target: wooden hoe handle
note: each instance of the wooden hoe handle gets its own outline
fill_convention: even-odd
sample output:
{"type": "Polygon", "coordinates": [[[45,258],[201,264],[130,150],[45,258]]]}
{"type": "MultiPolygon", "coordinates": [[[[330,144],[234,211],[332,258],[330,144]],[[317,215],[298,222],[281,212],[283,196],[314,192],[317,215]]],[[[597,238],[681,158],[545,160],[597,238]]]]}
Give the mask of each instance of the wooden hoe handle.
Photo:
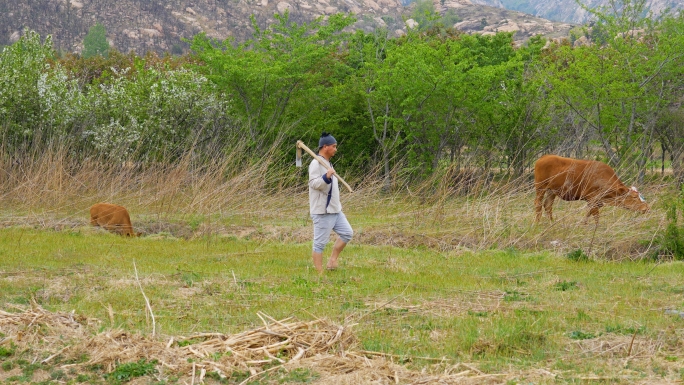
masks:
{"type": "MultiPolygon", "coordinates": [[[[297,142],[297,147],[302,149],[306,151],[308,153],[329,171],[331,168],[325,161],[318,156],[310,149],[300,140],[298,141],[297,142]]],[[[351,188],[334,170],[333,173],[338,179],[349,191],[349,192],[353,192],[352,188],[351,188]]]]}

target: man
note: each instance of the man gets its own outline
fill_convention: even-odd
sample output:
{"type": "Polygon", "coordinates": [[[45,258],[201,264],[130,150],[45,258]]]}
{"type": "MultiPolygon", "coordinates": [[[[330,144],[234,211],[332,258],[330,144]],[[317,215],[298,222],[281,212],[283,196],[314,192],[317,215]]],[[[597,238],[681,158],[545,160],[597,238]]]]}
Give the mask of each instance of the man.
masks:
{"type": "Polygon", "coordinates": [[[323,272],[322,254],[326,245],[329,241],[331,229],[339,236],[334,245],[331,256],[326,266],[328,270],[335,270],[338,266],[338,259],[340,254],[353,235],[353,231],[342,210],[339,195],[338,179],[333,176],[334,171],[330,160],[337,151],[337,143],[334,137],[328,133],[323,132],[319,140],[319,146],[318,155],[328,163],[330,170],[327,169],[314,158],[309,166],[309,190],[310,212],[314,225],[314,235],[312,256],[314,265],[319,274],[323,272]]]}

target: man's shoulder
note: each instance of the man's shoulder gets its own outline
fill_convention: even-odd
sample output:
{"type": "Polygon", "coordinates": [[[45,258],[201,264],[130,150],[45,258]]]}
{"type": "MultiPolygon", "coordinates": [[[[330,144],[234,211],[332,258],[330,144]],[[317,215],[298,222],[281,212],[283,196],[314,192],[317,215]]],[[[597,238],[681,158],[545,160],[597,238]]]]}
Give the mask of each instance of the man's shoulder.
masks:
{"type": "Polygon", "coordinates": [[[315,166],[322,167],[326,168],[315,158],[312,158],[310,164],[309,163],[309,168],[311,168],[315,166]]]}
{"type": "Polygon", "coordinates": [[[325,169],[317,160],[313,159],[312,158],[311,164],[310,162],[308,170],[310,174],[318,175],[320,174],[324,174],[326,170],[325,169]]]}
{"type": "Polygon", "coordinates": [[[309,164],[309,169],[311,169],[315,167],[318,163],[319,162],[315,159],[312,159],[310,163],[309,164]]]}

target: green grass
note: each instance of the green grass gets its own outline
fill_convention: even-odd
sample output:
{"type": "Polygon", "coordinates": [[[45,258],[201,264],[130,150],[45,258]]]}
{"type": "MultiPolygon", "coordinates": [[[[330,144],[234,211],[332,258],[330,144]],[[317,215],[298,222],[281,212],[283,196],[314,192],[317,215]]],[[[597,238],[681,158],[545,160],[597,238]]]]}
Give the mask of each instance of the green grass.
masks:
{"type": "MultiPolygon", "coordinates": [[[[277,319],[294,316],[304,320],[322,316],[336,323],[359,322],[353,328],[363,349],[397,355],[412,368],[432,370],[435,362],[416,357],[444,358],[450,362],[470,362],[491,373],[543,367],[563,371],[563,378],[570,379],[602,373],[616,376],[623,368],[612,353],[598,354],[586,345],[598,339],[631,339],[636,330],[638,343],[659,344],[658,353],[647,362],[634,360],[635,371],[646,375],[679,379],[672,368],[681,364],[684,351],[681,343],[684,318],[663,315],[663,308],[684,308],[683,262],[620,262],[577,262],[550,252],[528,252],[511,249],[474,252],[462,249],[440,252],[425,248],[405,249],[388,246],[370,246],[351,243],[342,254],[341,269],[320,277],[313,271],[309,244],[267,242],[212,236],[194,240],[151,238],[128,239],[84,228],[61,231],[47,231],[16,227],[0,230],[0,302],[8,312],[11,305],[24,306],[34,300],[49,311],[71,311],[102,320],[104,327],[149,333],[152,327],[145,314],[145,303],[136,282],[133,266],[135,261],[142,285],[155,313],[157,333],[164,335],[187,335],[197,332],[237,333],[262,324],[255,312],[262,311],[277,319]],[[113,320],[109,317],[107,305],[113,308],[113,320]]],[[[23,368],[14,380],[28,379],[35,367],[17,364],[15,352],[7,345],[0,357],[7,374],[15,367],[23,368]]],[[[315,373],[287,374],[292,381],[315,381],[315,373]]],[[[53,372],[52,376],[62,378],[66,373],[53,372]]],[[[624,361],[625,351],[616,355],[624,361]]]]}
{"type": "Polygon", "coordinates": [[[105,378],[114,383],[127,382],[134,378],[158,373],[154,366],[159,363],[155,360],[146,363],[146,359],[142,358],[138,362],[134,362],[122,364],[116,367],[112,372],[105,375],[105,378]]]}

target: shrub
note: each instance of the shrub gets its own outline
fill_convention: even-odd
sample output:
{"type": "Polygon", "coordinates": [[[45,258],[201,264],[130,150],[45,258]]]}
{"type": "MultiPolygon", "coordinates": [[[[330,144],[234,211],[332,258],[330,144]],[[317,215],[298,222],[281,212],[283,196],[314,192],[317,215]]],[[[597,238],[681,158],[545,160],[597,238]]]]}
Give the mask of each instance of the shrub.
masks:
{"type": "Polygon", "coordinates": [[[556,289],[557,290],[562,291],[566,291],[574,289],[578,287],[576,281],[560,281],[562,282],[558,282],[554,285],[556,289]]]}
{"type": "Polygon", "coordinates": [[[670,256],[677,260],[681,260],[684,259],[684,240],[682,239],[680,229],[678,225],[678,211],[681,211],[681,205],[678,201],[674,203],[670,204],[667,210],[667,216],[668,224],[665,232],[660,241],[660,248],[657,254],[662,255],[670,256]],[[680,210],[677,209],[679,205],[680,210]]]}
{"type": "Polygon", "coordinates": [[[578,340],[591,339],[596,337],[595,335],[591,333],[587,333],[580,331],[574,331],[569,333],[570,338],[578,340]]]}
{"type": "Polygon", "coordinates": [[[577,249],[567,254],[567,258],[571,260],[576,262],[585,261],[589,261],[590,259],[588,255],[581,249],[577,249]]]}
{"type": "Polygon", "coordinates": [[[121,382],[129,381],[133,378],[153,374],[158,371],[154,368],[158,361],[154,360],[147,363],[145,357],[136,362],[127,363],[117,366],[115,370],[105,375],[105,379],[121,382]]]}

